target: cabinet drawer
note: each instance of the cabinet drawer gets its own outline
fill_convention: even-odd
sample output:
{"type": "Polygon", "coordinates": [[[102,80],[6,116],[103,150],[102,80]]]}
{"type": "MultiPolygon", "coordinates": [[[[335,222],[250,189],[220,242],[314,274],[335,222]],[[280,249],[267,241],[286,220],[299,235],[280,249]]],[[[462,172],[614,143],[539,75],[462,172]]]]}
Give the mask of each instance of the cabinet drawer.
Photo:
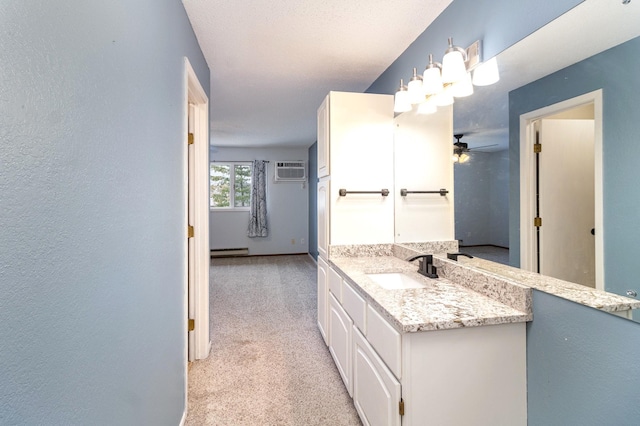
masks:
{"type": "Polygon", "coordinates": [[[342,291],[342,304],[344,309],[351,318],[358,329],[360,329],[366,336],[366,310],[367,304],[364,298],[361,297],[351,286],[346,280],[343,280],[342,291]]]}
{"type": "Polygon", "coordinates": [[[366,320],[367,326],[367,339],[395,376],[401,380],[401,334],[397,331],[369,304],[367,307],[367,316],[366,320]]]}
{"type": "Polygon", "coordinates": [[[329,278],[328,276],[329,284],[329,290],[336,298],[342,304],[342,278],[334,269],[330,267],[329,270],[329,278]]]}

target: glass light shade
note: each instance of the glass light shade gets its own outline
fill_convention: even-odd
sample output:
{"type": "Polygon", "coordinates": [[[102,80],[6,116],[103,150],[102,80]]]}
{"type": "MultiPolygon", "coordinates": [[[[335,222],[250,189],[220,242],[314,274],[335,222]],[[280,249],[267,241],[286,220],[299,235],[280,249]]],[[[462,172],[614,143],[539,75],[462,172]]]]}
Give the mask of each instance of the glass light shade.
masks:
{"type": "Polygon", "coordinates": [[[466,69],[464,57],[462,52],[454,48],[449,48],[443,59],[442,72],[442,79],[443,83],[453,83],[462,80],[467,72],[466,69]]]}
{"type": "Polygon", "coordinates": [[[451,87],[451,92],[454,97],[464,97],[472,95],[474,90],[473,87],[471,75],[470,73],[466,73],[465,77],[461,80],[455,83],[451,87]]]}
{"type": "Polygon", "coordinates": [[[409,92],[401,86],[401,89],[397,91],[395,95],[394,106],[394,112],[398,113],[410,111],[412,107],[411,104],[409,92]]]}
{"type": "Polygon", "coordinates": [[[458,163],[464,163],[468,161],[471,158],[466,153],[462,153],[459,157],[458,163]]]}
{"type": "Polygon", "coordinates": [[[425,95],[423,89],[423,83],[421,79],[416,77],[417,78],[412,78],[408,85],[408,90],[411,104],[417,104],[421,103],[425,101],[425,95]]]}
{"type": "Polygon", "coordinates": [[[459,158],[459,155],[457,154],[453,154],[452,158],[453,162],[458,162],[459,158]]]}
{"type": "Polygon", "coordinates": [[[442,80],[440,69],[436,67],[425,69],[423,76],[423,90],[426,95],[431,95],[440,93],[443,89],[443,85],[442,80]]]}
{"type": "Polygon", "coordinates": [[[424,102],[420,104],[419,104],[417,112],[419,114],[426,115],[435,113],[437,111],[437,107],[433,99],[431,98],[424,102]]]}
{"type": "Polygon", "coordinates": [[[485,86],[493,84],[499,81],[499,71],[497,61],[495,56],[489,60],[479,65],[473,72],[473,85],[478,86],[485,86]]]}
{"type": "Polygon", "coordinates": [[[434,101],[437,106],[446,106],[454,104],[454,99],[451,91],[452,87],[451,85],[448,86],[444,87],[442,91],[434,96],[434,101]]]}

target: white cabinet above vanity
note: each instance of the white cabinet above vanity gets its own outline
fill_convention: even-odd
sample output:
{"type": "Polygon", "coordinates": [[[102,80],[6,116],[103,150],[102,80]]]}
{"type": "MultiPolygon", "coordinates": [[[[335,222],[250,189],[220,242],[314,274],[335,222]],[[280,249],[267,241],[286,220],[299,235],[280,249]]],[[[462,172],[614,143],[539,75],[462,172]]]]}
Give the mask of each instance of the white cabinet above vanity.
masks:
{"type": "Polygon", "coordinates": [[[331,91],[318,110],[318,194],[318,231],[319,255],[326,257],[327,245],[393,243],[394,233],[393,110],[393,95],[387,95],[341,92],[331,91]]]}

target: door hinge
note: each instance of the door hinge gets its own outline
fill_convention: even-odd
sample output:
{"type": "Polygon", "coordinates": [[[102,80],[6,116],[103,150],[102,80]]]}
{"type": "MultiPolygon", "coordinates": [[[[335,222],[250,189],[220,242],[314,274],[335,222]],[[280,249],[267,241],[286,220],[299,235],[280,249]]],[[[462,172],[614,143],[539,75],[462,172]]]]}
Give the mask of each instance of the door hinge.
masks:
{"type": "Polygon", "coordinates": [[[534,218],[534,226],[537,227],[541,227],[542,225],[542,221],[541,217],[538,217],[534,218]]]}
{"type": "Polygon", "coordinates": [[[188,144],[190,145],[194,144],[194,134],[192,133],[188,133],[188,144]]]}
{"type": "Polygon", "coordinates": [[[541,153],[542,147],[543,146],[539,143],[535,143],[533,147],[534,154],[535,153],[541,153]]]}
{"type": "Polygon", "coordinates": [[[188,331],[194,331],[195,329],[195,320],[193,319],[189,319],[188,322],[188,331]]]}
{"type": "Polygon", "coordinates": [[[188,238],[193,238],[194,236],[194,227],[190,225],[188,227],[188,238]]]}
{"type": "Polygon", "coordinates": [[[400,416],[404,416],[405,409],[404,404],[404,402],[402,398],[399,403],[399,414],[400,416]]]}

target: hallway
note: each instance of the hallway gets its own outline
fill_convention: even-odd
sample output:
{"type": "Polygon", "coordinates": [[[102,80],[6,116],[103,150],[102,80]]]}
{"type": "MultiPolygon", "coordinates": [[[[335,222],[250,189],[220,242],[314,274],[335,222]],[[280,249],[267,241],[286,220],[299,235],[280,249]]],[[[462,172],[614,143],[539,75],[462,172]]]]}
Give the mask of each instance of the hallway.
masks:
{"type": "Polygon", "coordinates": [[[316,264],[306,255],[246,257],[213,259],[210,272],[211,322],[212,350],[208,359],[195,362],[189,371],[189,412],[186,425],[359,425],[360,421],[316,325],[316,264]]]}

